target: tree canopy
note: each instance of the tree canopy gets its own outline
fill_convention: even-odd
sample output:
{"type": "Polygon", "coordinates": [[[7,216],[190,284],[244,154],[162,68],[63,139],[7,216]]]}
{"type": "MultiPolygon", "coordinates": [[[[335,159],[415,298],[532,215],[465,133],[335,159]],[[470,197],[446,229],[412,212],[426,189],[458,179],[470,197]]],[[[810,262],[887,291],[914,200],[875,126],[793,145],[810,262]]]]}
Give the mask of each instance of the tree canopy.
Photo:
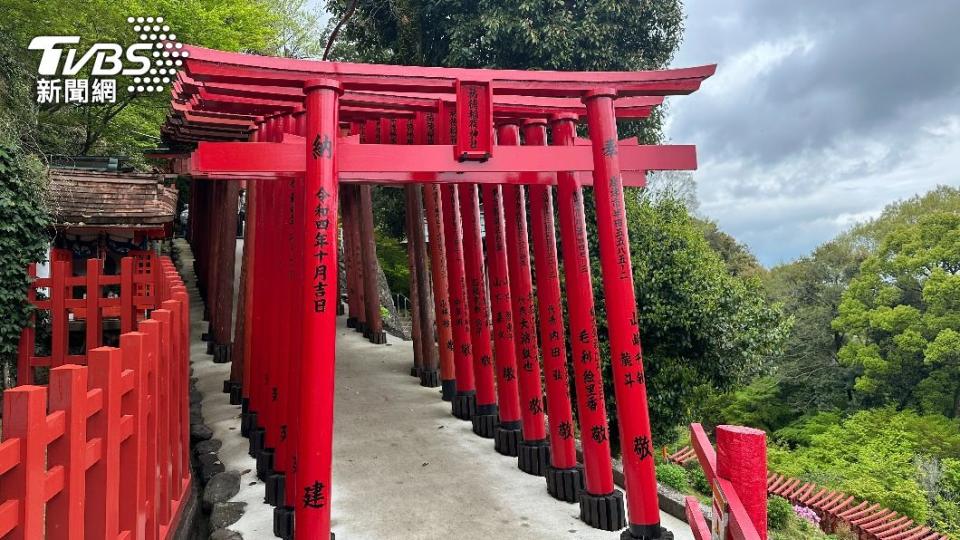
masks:
{"type": "Polygon", "coordinates": [[[845,292],[833,327],[846,334],[847,342],[840,351],[840,359],[845,364],[863,369],[856,381],[855,390],[866,396],[870,403],[892,402],[901,407],[912,406],[924,411],[955,417],[960,416],[960,277],[960,213],[935,212],[922,217],[915,223],[906,223],[892,229],[880,244],[879,249],[864,262],[859,276],[853,280],[845,292]]]}
{"type": "MultiPolygon", "coordinates": [[[[37,153],[75,155],[125,155],[142,165],[141,151],[159,143],[157,128],[168,110],[169,93],[118,93],[116,103],[75,105],[57,104],[38,106],[32,98],[40,52],[26,49],[32,38],[39,35],[75,35],[81,37],[80,46],[85,48],[96,42],[132,43],[135,33],[126,19],[130,16],[163,16],[180,41],[225,50],[267,54],[313,54],[319,46],[310,34],[316,20],[304,12],[305,0],[97,0],[71,3],[69,16],[64,16],[62,3],[25,0],[2,0],[3,15],[0,21],[0,32],[5,38],[0,46],[0,55],[9,67],[1,75],[0,87],[5,102],[12,95],[28,99],[18,99],[15,114],[22,123],[15,127],[12,122],[3,128],[17,130],[27,149],[37,153]]],[[[116,81],[119,88],[130,82],[121,77],[116,81]]]]}

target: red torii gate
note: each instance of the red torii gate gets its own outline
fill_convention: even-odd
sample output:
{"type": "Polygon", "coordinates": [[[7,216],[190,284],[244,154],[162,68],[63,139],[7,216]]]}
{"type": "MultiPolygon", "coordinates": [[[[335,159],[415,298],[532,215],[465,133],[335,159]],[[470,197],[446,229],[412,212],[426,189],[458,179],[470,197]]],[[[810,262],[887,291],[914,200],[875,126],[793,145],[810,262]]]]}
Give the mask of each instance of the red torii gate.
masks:
{"type": "MultiPolygon", "coordinates": [[[[377,303],[349,272],[370,264],[369,184],[421,184],[430,237],[431,271],[439,346],[438,355],[420,354],[421,385],[442,385],[457,417],[472,420],[478,435],[495,438],[498,452],[519,456],[518,466],[527,473],[546,475],[549,493],[563,500],[579,499],[583,521],[611,531],[630,525],[621,537],[658,539],[672,536],[661,528],[622,186],[642,186],[646,170],[696,168],[693,146],[642,146],[634,140],[617,141],[616,118],[642,118],[667,95],[691,93],[714,72],[715,66],[648,72],[550,72],[371,65],[270,58],[185,47],[185,69],[175,85],[171,114],[162,132],[169,141],[198,144],[190,156],[178,155],[174,168],[216,186],[246,179],[250,195],[241,302],[245,316],[238,317],[237,360],[228,388],[244,403],[244,425],[261,474],[269,480],[267,498],[277,505],[275,533],[292,538],[294,517],[300,538],[320,538],[329,535],[335,342],[338,258],[337,206],[342,182],[350,315],[354,323],[374,324],[379,310],[362,309],[356,300],[366,292],[366,306],[377,303]],[[622,494],[613,487],[582,194],[582,186],[594,185],[604,294],[628,499],[628,516],[624,515],[622,494]],[[566,373],[566,356],[551,185],[556,185],[580,427],[584,448],[585,473],[576,465],[566,373]],[[489,288],[485,285],[478,191],[483,191],[489,288]],[[547,438],[539,359],[542,352],[551,430],[547,438]],[[535,259],[530,261],[525,197],[529,196],[535,259]],[[590,140],[577,139],[575,125],[586,118],[590,140]],[[551,145],[546,145],[546,124],[552,127],[551,145]]],[[[192,228],[193,241],[210,244],[202,229],[192,228]]],[[[196,196],[194,225],[198,207],[216,211],[196,196]]],[[[215,285],[217,297],[233,288],[215,285]]],[[[431,348],[421,335],[420,351],[431,348]]]]}

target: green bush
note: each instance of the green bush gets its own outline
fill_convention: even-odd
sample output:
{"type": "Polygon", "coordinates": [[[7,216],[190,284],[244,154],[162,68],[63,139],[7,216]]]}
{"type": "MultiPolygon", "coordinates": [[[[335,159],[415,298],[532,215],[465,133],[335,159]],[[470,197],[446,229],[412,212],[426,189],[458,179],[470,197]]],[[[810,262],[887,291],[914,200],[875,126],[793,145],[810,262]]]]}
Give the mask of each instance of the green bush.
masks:
{"type": "Polygon", "coordinates": [[[778,496],[770,496],[767,502],[767,515],[768,529],[777,530],[784,530],[790,525],[790,521],[794,518],[794,511],[790,502],[783,498],[778,496]]]}
{"type": "MultiPolygon", "coordinates": [[[[791,451],[775,446],[768,448],[768,463],[771,470],[808,481],[886,506],[919,522],[926,522],[931,516],[932,497],[921,481],[917,465],[917,455],[946,461],[946,477],[952,476],[954,464],[949,458],[960,455],[960,420],[936,415],[919,415],[911,410],[899,411],[889,407],[861,411],[811,437],[809,445],[791,451]]],[[[953,489],[946,485],[942,489],[953,489]]]]}
{"type": "Polygon", "coordinates": [[[791,447],[802,446],[806,446],[810,444],[813,436],[818,435],[826,431],[831,427],[839,424],[842,418],[840,414],[836,412],[820,412],[815,414],[804,416],[792,422],[788,425],[775,431],[775,438],[787,444],[791,447]]]}
{"type": "Polygon", "coordinates": [[[659,482],[663,484],[685,493],[690,489],[687,483],[687,474],[683,467],[674,464],[666,463],[656,466],[656,475],[659,482]]]}
{"type": "Polygon", "coordinates": [[[690,486],[696,491],[704,495],[711,495],[712,492],[710,484],[698,463],[695,463],[691,466],[687,467],[687,479],[690,486]]]}

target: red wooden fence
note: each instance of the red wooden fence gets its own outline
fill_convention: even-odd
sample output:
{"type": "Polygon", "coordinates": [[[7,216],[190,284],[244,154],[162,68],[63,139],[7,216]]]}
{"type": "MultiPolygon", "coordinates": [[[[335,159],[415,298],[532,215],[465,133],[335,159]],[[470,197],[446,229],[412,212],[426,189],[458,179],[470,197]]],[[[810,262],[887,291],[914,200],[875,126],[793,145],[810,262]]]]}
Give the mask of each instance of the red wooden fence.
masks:
{"type": "Polygon", "coordinates": [[[186,289],[168,258],[154,259],[153,304],[149,317],[131,325],[120,337],[119,347],[98,347],[88,351],[85,366],[69,364],[51,368],[48,386],[22,385],[4,392],[3,423],[0,439],[0,538],[5,540],[60,539],[166,539],[174,535],[185,498],[190,493],[188,384],[189,304],[186,289]]]}
{"type": "Polygon", "coordinates": [[[103,319],[118,319],[120,333],[132,332],[138,320],[144,319],[146,311],[157,307],[156,289],[158,284],[157,257],[152,251],[130,252],[130,256],[122,259],[119,274],[109,275],[103,273],[101,259],[87,259],[85,275],[76,275],[69,250],[53,249],[51,253],[50,277],[36,278],[36,265],[30,265],[29,272],[32,283],[28,290],[28,299],[35,309],[27,326],[21,336],[18,358],[18,384],[35,384],[36,378],[35,367],[55,367],[67,364],[86,364],[86,352],[103,345],[103,319]],[[85,342],[82,354],[71,354],[69,349],[70,321],[85,321],[85,342]],[[38,355],[36,349],[36,336],[39,325],[47,325],[39,315],[46,312],[51,342],[47,355],[38,355]],[[46,289],[46,298],[38,299],[37,289],[46,289]],[[110,287],[111,296],[105,296],[104,287],[110,287]]]}
{"type": "MultiPolygon", "coordinates": [[[[821,520],[821,528],[828,533],[834,532],[840,524],[845,524],[861,540],[947,540],[947,537],[896,512],[867,501],[858,502],[854,497],[841,492],[827,489],[812,483],[774,473],[767,476],[767,494],[780,496],[788,500],[793,504],[805,506],[817,513],[821,520]]],[[[667,456],[668,461],[683,465],[698,457],[693,448],[687,446],[667,456]]]]}

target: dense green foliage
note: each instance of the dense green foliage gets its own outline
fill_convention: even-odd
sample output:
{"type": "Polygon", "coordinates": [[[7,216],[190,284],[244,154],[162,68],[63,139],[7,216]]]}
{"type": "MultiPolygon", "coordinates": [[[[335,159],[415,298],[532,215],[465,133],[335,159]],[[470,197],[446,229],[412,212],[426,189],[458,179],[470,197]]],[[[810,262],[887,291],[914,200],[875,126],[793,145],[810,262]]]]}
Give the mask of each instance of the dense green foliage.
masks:
{"type": "Polygon", "coordinates": [[[956,364],[950,344],[957,329],[956,276],[948,269],[956,263],[956,217],[960,211],[960,189],[941,187],[926,195],[889,205],[878,218],[856,226],[797,261],[774,268],[762,276],[769,299],[781,303],[793,322],[781,356],[771,358],[768,377],[710,403],[707,423],[745,423],[776,431],[817,412],[832,411],[841,415],[887,403],[955,416],[956,364]],[[911,327],[880,326],[905,322],[896,316],[910,313],[916,314],[911,327]],[[923,348],[909,357],[907,337],[920,336],[911,346],[923,348]],[[903,383],[895,392],[882,382],[903,383]],[[879,355],[869,355],[866,351],[880,351],[879,355]]]}
{"type": "Polygon", "coordinates": [[[781,303],[793,322],[782,355],[770,357],[763,375],[727,393],[707,398],[704,420],[709,426],[725,423],[749,425],[767,430],[775,444],[769,449],[770,468],[883,504],[950,535],[960,535],[960,515],[955,472],[960,454],[960,425],[958,421],[960,332],[960,189],[941,187],[927,194],[888,206],[878,218],[859,224],[813,251],[811,255],[761,274],[770,300],[781,303]]]}
{"type": "Polygon", "coordinates": [[[859,276],[853,280],[845,292],[833,327],[846,335],[847,341],[838,353],[841,363],[862,370],[854,387],[868,404],[895,403],[900,407],[912,406],[924,411],[955,417],[960,416],[960,213],[936,212],[892,230],[883,240],[878,250],[863,263],[859,276]]]}
{"type": "Polygon", "coordinates": [[[48,221],[43,192],[45,178],[42,165],[36,157],[22,151],[16,141],[0,139],[0,389],[13,386],[15,374],[14,367],[21,330],[27,322],[28,306],[25,296],[28,283],[27,268],[30,263],[44,260],[48,239],[46,230],[48,221]]]}
{"type": "Polygon", "coordinates": [[[391,292],[397,294],[401,294],[410,298],[410,267],[407,246],[399,242],[395,237],[385,233],[378,229],[375,233],[377,241],[377,252],[378,260],[382,268],[391,292]]]}
{"type": "Polygon", "coordinates": [[[775,530],[783,530],[787,528],[794,514],[792,506],[788,500],[778,496],[770,496],[767,501],[767,510],[768,528],[775,530]]]}
{"type": "Polygon", "coordinates": [[[886,506],[922,522],[927,520],[935,510],[937,498],[956,504],[956,484],[945,480],[955,469],[956,459],[960,454],[960,421],[948,419],[941,415],[921,415],[909,410],[897,411],[892,407],[860,411],[838,423],[820,422],[814,422],[811,431],[804,437],[810,442],[791,451],[775,447],[770,449],[768,460],[772,470],[818,483],[886,506]]]}
{"type": "Polygon", "coordinates": [[[656,465],[656,475],[659,482],[663,484],[671,487],[682,493],[687,491],[690,487],[687,480],[687,472],[683,467],[670,463],[665,463],[656,465]]]}
{"type": "MultiPolygon", "coordinates": [[[[26,49],[32,38],[38,35],[76,35],[81,37],[80,48],[96,42],[132,43],[136,34],[126,19],[130,16],[163,16],[180,41],[226,50],[239,50],[259,53],[314,52],[317,46],[307,35],[314,21],[302,11],[304,0],[94,0],[70,3],[68,15],[60,2],[22,0],[1,0],[0,35],[4,36],[4,55],[25,68],[15,84],[24,85],[32,96],[39,52],[26,49]]],[[[33,143],[30,149],[44,154],[87,155],[127,155],[136,163],[142,164],[141,150],[159,144],[158,129],[167,111],[169,96],[168,92],[135,94],[122,91],[129,82],[122,77],[117,80],[117,103],[76,106],[72,105],[45,105],[37,110],[36,121],[30,128],[33,132],[27,139],[33,143]]],[[[86,76],[83,70],[77,77],[86,76]]]]}
{"type": "MultiPolygon", "coordinates": [[[[712,250],[697,221],[692,218],[683,204],[672,198],[641,197],[627,205],[632,257],[650,399],[650,408],[655,438],[662,440],[675,426],[701,419],[702,405],[708,397],[746,383],[763,369],[765,359],[776,353],[789,328],[777,307],[766,303],[758,278],[743,279],[730,274],[719,254],[712,250]]],[[[602,288],[597,285],[598,325],[603,336],[606,326],[602,306],[602,288]]],[[[605,375],[610,382],[612,374],[606,370],[605,375]]],[[[596,251],[594,261],[600,260],[596,251]]]]}
{"type": "MultiPolygon", "coordinates": [[[[26,46],[38,35],[78,35],[81,49],[95,42],[132,43],[136,38],[127,16],[163,16],[181,41],[222,49],[265,53],[307,54],[315,52],[319,45],[310,34],[316,19],[303,11],[306,0],[95,0],[70,3],[24,0],[0,0],[0,122],[0,314],[0,388],[11,384],[19,332],[24,320],[27,263],[43,260],[47,242],[46,167],[50,155],[127,155],[135,165],[146,167],[141,150],[159,144],[158,129],[168,109],[168,93],[128,94],[123,90],[128,81],[119,77],[116,103],[83,105],[69,104],[37,105],[35,92],[39,51],[30,51],[26,46]]],[[[75,75],[79,78],[88,77],[88,70],[75,75]]]]}

